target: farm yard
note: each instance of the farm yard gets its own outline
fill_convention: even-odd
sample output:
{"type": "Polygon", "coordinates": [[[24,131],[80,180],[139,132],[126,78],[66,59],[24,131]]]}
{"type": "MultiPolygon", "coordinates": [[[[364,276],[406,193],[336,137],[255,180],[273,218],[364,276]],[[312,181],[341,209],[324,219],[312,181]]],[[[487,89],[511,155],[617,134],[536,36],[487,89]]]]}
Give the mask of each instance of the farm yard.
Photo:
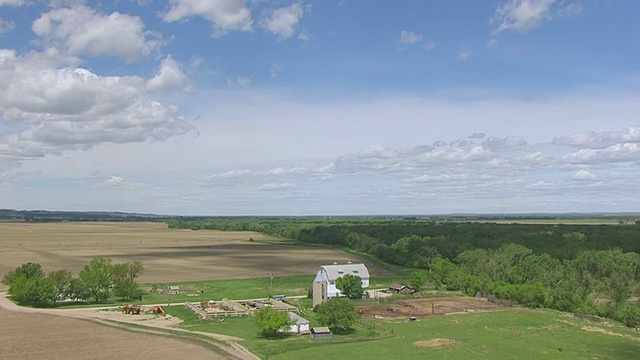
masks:
{"type": "MultiPolygon", "coordinates": [[[[0,310],[0,359],[38,359],[46,351],[49,359],[110,358],[209,358],[257,359],[388,358],[513,359],[525,354],[532,359],[636,359],[640,349],[640,333],[615,323],[593,322],[556,311],[501,307],[484,299],[457,297],[459,293],[421,291],[420,296],[394,295],[377,303],[373,299],[358,301],[356,309],[361,316],[352,332],[320,340],[294,334],[275,339],[261,336],[251,316],[233,316],[253,313],[260,306],[257,301],[241,300],[263,298],[276,294],[287,295],[312,327],[320,325],[306,293],[318,266],[334,262],[359,261],[356,257],[338,249],[321,246],[308,246],[276,239],[254,232],[224,232],[212,230],[171,230],[159,223],[0,223],[0,271],[6,272],[27,261],[42,263],[45,271],[66,267],[76,273],[94,256],[108,256],[116,262],[141,260],[147,270],[140,280],[145,286],[145,313],[138,315],[126,315],[117,309],[107,311],[83,308],[35,309],[21,308],[7,301],[0,306],[14,311],[0,310]],[[156,303],[165,305],[167,316],[153,314],[151,310],[156,303]],[[178,304],[191,301],[194,311],[178,304]]],[[[376,264],[370,284],[374,294],[381,295],[379,289],[406,280],[401,272],[388,271],[376,264]]]]}
{"type": "Polygon", "coordinates": [[[353,260],[353,256],[337,249],[282,243],[275,239],[256,232],[226,232],[214,230],[180,230],[168,229],[165,223],[137,222],[39,223],[17,223],[0,222],[0,273],[3,274],[26,262],[39,262],[45,271],[66,268],[77,274],[93,257],[100,256],[112,258],[115,262],[142,261],[146,270],[138,280],[142,283],[165,283],[169,282],[249,278],[268,276],[269,272],[275,276],[313,274],[321,264],[353,260]]]}
{"type": "Polygon", "coordinates": [[[357,307],[357,312],[367,318],[393,320],[400,318],[405,320],[409,317],[422,317],[432,315],[441,315],[455,313],[484,311],[488,311],[504,309],[504,307],[489,302],[485,299],[461,297],[439,297],[437,298],[425,298],[401,300],[395,300],[394,302],[357,307]]]}

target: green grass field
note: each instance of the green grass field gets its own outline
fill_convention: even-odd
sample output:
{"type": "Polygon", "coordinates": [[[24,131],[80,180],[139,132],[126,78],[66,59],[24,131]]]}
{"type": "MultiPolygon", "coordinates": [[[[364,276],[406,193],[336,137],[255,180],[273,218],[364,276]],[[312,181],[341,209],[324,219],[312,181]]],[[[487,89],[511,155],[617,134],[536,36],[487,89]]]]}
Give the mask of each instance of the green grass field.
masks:
{"type": "MultiPolygon", "coordinates": [[[[367,324],[378,324],[375,329],[358,324],[354,333],[347,335],[335,335],[333,339],[313,340],[306,336],[291,335],[284,338],[268,339],[261,336],[252,319],[247,317],[227,318],[224,322],[200,320],[185,309],[177,307],[169,309],[171,314],[185,319],[185,328],[232,335],[247,339],[243,344],[262,358],[269,359],[413,359],[423,358],[450,359],[627,359],[638,359],[640,354],[640,334],[622,326],[613,324],[599,324],[574,318],[567,314],[553,311],[541,310],[512,309],[494,312],[425,317],[417,321],[381,322],[367,319],[367,324]],[[447,340],[451,343],[433,347],[419,346],[415,343],[447,340]]],[[[311,326],[318,325],[312,312],[301,314],[311,321],[311,326]]]]}

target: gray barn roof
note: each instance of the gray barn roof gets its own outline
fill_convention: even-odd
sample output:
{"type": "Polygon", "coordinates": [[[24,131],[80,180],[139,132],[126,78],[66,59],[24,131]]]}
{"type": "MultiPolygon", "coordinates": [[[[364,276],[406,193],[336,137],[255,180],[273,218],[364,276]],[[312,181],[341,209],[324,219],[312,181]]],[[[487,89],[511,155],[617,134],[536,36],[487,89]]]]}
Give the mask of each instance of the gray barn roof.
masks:
{"type": "Polygon", "coordinates": [[[309,324],[309,321],[292,312],[288,312],[289,319],[294,322],[298,325],[307,324],[309,324]]]}
{"type": "Polygon", "coordinates": [[[339,278],[343,276],[348,274],[361,277],[363,279],[369,279],[370,277],[369,271],[365,265],[361,263],[362,264],[345,264],[325,265],[320,267],[318,271],[319,273],[323,268],[327,275],[328,281],[334,281],[339,278]]]}

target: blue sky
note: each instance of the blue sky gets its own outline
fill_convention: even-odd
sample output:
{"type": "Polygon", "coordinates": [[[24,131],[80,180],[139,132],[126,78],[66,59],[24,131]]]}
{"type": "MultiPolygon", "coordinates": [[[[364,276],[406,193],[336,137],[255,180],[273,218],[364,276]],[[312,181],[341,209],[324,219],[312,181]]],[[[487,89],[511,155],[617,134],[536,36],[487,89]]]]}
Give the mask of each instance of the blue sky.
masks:
{"type": "Polygon", "coordinates": [[[636,185],[640,172],[640,32],[636,19],[640,3],[629,0],[363,1],[166,0],[160,1],[0,0],[0,208],[75,210],[111,210],[200,215],[294,215],[401,214],[640,211],[636,185]]]}

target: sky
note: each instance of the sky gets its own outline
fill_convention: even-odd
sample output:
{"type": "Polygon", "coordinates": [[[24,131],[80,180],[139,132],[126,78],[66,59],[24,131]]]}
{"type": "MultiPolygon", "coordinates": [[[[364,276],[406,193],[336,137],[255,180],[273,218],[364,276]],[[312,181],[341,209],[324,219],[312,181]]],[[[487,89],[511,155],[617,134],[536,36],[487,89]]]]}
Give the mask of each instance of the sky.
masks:
{"type": "Polygon", "coordinates": [[[482,213],[640,212],[640,21],[639,0],[453,0],[443,1],[321,0],[172,0],[164,1],[0,0],[0,208],[24,209],[121,211],[179,215],[364,215],[482,213]]]}

